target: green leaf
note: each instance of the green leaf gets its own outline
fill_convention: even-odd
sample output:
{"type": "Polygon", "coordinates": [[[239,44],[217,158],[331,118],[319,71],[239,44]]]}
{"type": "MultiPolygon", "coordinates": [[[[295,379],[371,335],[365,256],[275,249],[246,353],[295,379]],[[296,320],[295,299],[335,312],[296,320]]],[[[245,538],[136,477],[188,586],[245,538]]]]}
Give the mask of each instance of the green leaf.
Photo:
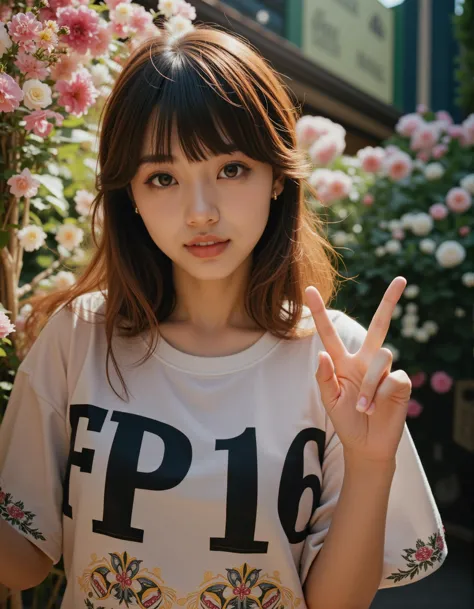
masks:
{"type": "Polygon", "coordinates": [[[0,347],[0,357],[6,357],[7,355],[6,351],[4,349],[0,347]]]}

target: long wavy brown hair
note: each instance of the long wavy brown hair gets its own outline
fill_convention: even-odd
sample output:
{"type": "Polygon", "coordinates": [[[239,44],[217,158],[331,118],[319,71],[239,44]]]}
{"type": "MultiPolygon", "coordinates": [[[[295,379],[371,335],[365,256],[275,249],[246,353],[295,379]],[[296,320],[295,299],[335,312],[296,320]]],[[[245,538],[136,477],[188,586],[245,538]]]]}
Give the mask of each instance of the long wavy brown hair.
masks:
{"type": "Polygon", "coordinates": [[[171,261],[154,243],[133,206],[128,186],[137,169],[145,130],[150,120],[154,120],[156,153],[165,156],[171,155],[171,129],[175,121],[180,143],[188,160],[197,161],[238,149],[253,159],[271,164],[275,175],[284,175],[284,188],[277,200],[272,203],[267,225],[255,249],[246,298],[246,311],[259,327],[279,337],[290,339],[301,336],[297,327],[303,313],[304,289],[309,285],[316,285],[327,305],[335,294],[340,276],[334,265],[339,256],[325,238],[321,221],[309,208],[304,196],[313,192],[306,180],[311,170],[305,154],[297,148],[295,127],[300,111],[282,78],[247,41],[220,28],[200,25],[179,39],[170,39],[166,33],[147,41],[134,51],[124,66],[106,103],[101,118],[97,195],[93,207],[93,235],[100,214],[102,219],[91,261],[70,289],[33,299],[34,308],[27,324],[27,334],[33,339],[45,321],[62,305],[70,307],[78,295],[103,290],[106,304],[103,319],[107,340],[107,377],[110,384],[109,357],[113,363],[128,399],[128,392],[114,355],[112,340],[114,328],[131,337],[148,330],[152,339],[143,361],[149,358],[159,337],[159,324],[170,316],[176,304],[171,261]]]}

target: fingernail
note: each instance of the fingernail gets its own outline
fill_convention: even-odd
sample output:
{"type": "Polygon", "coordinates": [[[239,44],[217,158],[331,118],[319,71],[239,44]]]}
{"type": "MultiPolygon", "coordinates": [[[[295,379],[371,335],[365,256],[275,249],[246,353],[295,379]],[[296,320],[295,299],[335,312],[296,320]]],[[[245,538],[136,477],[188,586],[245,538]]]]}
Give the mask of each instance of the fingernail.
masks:
{"type": "Polygon", "coordinates": [[[369,408],[367,409],[366,414],[369,415],[373,414],[373,413],[375,409],[375,402],[372,402],[369,408]]]}
{"type": "Polygon", "coordinates": [[[356,411],[357,410],[360,412],[365,412],[367,405],[367,398],[363,396],[361,396],[356,407],[356,411]]]}

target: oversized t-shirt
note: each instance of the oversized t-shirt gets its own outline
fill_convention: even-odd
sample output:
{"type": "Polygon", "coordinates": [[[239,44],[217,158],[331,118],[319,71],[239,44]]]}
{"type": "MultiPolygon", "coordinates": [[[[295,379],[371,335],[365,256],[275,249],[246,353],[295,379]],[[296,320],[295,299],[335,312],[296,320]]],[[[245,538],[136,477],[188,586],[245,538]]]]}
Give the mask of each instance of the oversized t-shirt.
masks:
{"type": "MultiPolygon", "coordinates": [[[[209,609],[304,609],[303,586],[311,565],[323,545],[340,492],[344,474],[343,449],[321,402],[316,375],[318,353],[323,347],[318,334],[289,341],[265,334],[245,351],[222,357],[203,357],[182,353],[161,338],[150,358],[139,365],[148,348],[144,335],[130,339],[114,335],[114,353],[131,396],[128,402],[121,400],[107,382],[105,329],[96,313],[104,313],[104,297],[98,292],[77,298],[74,312],[64,308],[52,316],[20,366],[0,434],[0,515],[57,563],[63,554],[68,583],[61,609],[110,609],[119,607],[209,609]]],[[[389,499],[381,588],[414,582],[435,571],[447,554],[441,520],[410,434],[406,427],[397,452],[395,473],[389,499]]],[[[328,313],[349,352],[359,349],[367,330],[344,313],[332,310],[328,313]]],[[[122,387],[112,362],[108,368],[113,387],[120,395],[122,387]]]]}

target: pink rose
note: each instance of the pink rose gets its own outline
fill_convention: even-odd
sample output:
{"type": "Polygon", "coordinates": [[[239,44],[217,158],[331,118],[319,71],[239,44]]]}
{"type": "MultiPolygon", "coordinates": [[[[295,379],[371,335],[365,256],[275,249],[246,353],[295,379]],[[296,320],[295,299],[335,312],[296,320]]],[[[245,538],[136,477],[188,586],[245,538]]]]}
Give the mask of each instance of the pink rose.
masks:
{"type": "Polygon", "coordinates": [[[433,219],[438,220],[442,220],[447,216],[449,212],[447,207],[444,204],[440,203],[436,203],[438,204],[434,204],[429,208],[429,212],[433,219]]]}
{"type": "Polygon", "coordinates": [[[448,146],[444,144],[438,144],[433,148],[432,153],[433,158],[437,160],[441,158],[446,154],[448,150],[448,146]]]}
{"type": "Polygon", "coordinates": [[[448,124],[452,124],[453,123],[453,119],[449,113],[449,112],[441,110],[441,111],[436,112],[436,119],[444,122],[448,124]]]}
{"type": "Polygon", "coordinates": [[[407,410],[407,416],[411,418],[416,418],[420,416],[423,410],[423,407],[417,400],[411,399],[408,401],[407,410]]]}
{"type": "Polygon", "coordinates": [[[466,190],[462,188],[456,187],[451,189],[450,189],[446,197],[446,203],[448,208],[452,211],[456,213],[462,213],[466,211],[471,207],[472,203],[472,198],[470,193],[466,190]]]}
{"type": "Polygon", "coordinates": [[[377,173],[381,171],[383,165],[383,161],[385,157],[385,152],[383,148],[379,147],[375,148],[371,147],[367,147],[362,149],[357,152],[357,156],[361,163],[362,170],[368,173],[377,173]]]}
{"type": "Polygon", "coordinates": [[[400,118],[395,128],[396,131],[401,135],[405,137],[411,137],[416,130],[425,122],[423,120],[418,114],[412,113],[403,116],[400,118]]]}
{"type": "Polygon", "coordinates": [[[445,547],[445,543],[444,538],[440,535],[438,535],[436,541],[436,546],[438,550],[443,551],[445,547]]]}
{"type": "Polygon", "coordinates": [[[314,163],[317,165],[327,166],[337,159],[343,152],[345,148],[345,139],[337,133],[330,133],[321,137],[310,147],[309,154],[314,163]]]}
{"type": "Polygon", "coordinates": [[[453,384],[453,378],[443,371],[439,371],[434,373],[431,377],[430,383],[432,388],[435,392],[440,394],[449,392],[453,384]]]}
{"type": "Polygon", "coordinates": [[[440,131],[438,126],[431,123],[426,123],[418,128],[413,134],[412,136],[410,145],[411,149],[415,151],[432,149],[438,142],[440,131]]]}
{"type": "Polygon", "coordinates": [[[36,196],[40,183],[36,178],[34,178],[29,169],[25,168],[21,173],[13,176],[6,182],[10,187],[10,193],[18,198],[23,197],[32,198],[30,197],[36,196]]]}
{"type": "Polygon", "coordinates": [[[18,507],[14,505],[12,505],[7,508],[7,511],[12,518],[17,520],[21,520],[23,519],[25,515],[23,511],[18,507]]]}
{"type": "Polygon", "coordinates": [[[428,162],[430,158],[430,154],[428,151],[424,150],[421,151],[416,154],[416,158],[424,162],[428,162]]]}
{"type": "Polygon", "coordinates": [[[0,311],[0,339],[7,337],[11,333],[15,331],[15,325],[11,323],[9,319],[6,314],[2,311],[0,311]]]}
{"type": "Polygon", "coordinates": [[[23,91],[12,77],[4,73],[0,73],[0,112],[11,112],[17,109],[24,97],[23,91]]]}
{"type": "Polygon", "coordinates": [[[362,200],[364,205],[369,206],[373,204],[375,200],[374,196],[370,193],[366,193],[368,194],[364,195],[363,200],[362,200]]]}
{"type": "Polygon", "coordinates": [[[421,562],[429,560],[432,556],[434,552],[435,551],[431,548],[427,546],[421,546],[417,551],[415,554],[415,559],[419,562],[421,562]]]}
{"type": "Polygon", "coordinates": [[[17,13],[12,19],[8,26],[10,36],[14,42],[18,44],[24,51],[31,52],[35,50],[35,44],[38,38],[38,35],[42,28],[41,22],[36,19],[32,12],[28,12],[26,13],[17,13]]]}
{"type": "Polygon", "coordinates": [[[411,175],[413,168],[413,163],[411,157],[406,153],[402,151],[391,153],[385,161],[385,170],[388,176],[394,181],[399,181],[408,176],[411,175]]]}
{"type": "Polygon", "coordinates": [[[72,76],[75,71],[79,69],[80,65],[81,59],[79,55],[75,53],[71,53],[67,55],[61,55],[59,61],[52,66],[51,71],[51,75],[52,79],[56,81],[63,80],[69,80],[72,76]]]}
{"type": "Polygon", "coordinates": [[[411,384],[412,382],[412,387],[416,389],[421,387],[425,384],[427,377],[426,373],[422,371],[420,371],[415,374],[410,376],[411,384]]]}
{"type": "MultiPolygon", "coordinates": [[[[96,37],[90,48],[91,54],[95,57],[99,57],[105,55],[108,51],[109,45],[112,39],[112,33],[110,29],[106,26],[101,26],[98,30],[96,37]]],[[[143,8],[142,6],[137,8],[143,8]]]]}
{"type": "Polygon", "coordinates": [[[470,232],[470,230],[471,230],[469,226],[466,225],[459,228],[459,235],[463,237],[467,236],[470,232]]]}
{"type": "Polygon", "coordinates": [[[67,26],[71,32],[62,38],[62,41],[67,43],[73,49],[81,54],[85,54],[93,46],[100,27],[100,19],[98,15],[95,11],[84,6],[81,6],[77,8],[69,7],[60,10],[58,14],[58,23],[60,27],[67,26]]]}
{"type": "Polygon", "coordinates": [[[153,18],[150,12],[149,12],[142,6],[137,5],[133,5],[133,9],[132,14],[130,21],[130,27],[140,34],[144,34],[153,23],[153,18]]]}

